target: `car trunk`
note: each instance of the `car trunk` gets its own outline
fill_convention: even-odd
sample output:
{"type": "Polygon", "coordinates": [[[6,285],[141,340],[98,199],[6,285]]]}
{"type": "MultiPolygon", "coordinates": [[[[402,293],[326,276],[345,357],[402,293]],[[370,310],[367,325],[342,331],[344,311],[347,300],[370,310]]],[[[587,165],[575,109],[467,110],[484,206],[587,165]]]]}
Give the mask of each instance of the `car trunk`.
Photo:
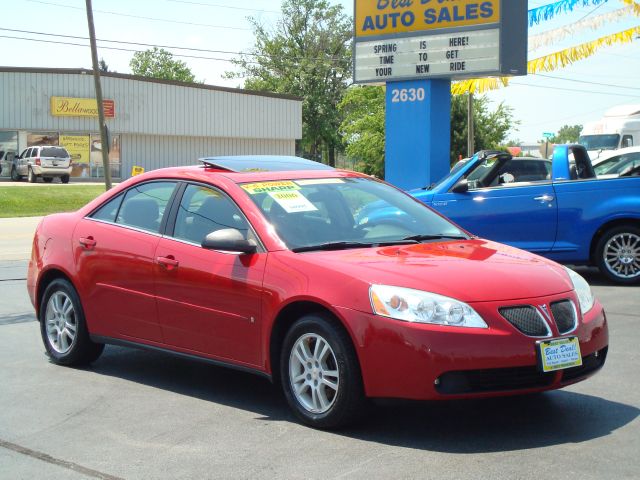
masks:
{"type": "Polygon", "coordinates": [[[54,167],[65,168],[69,167],[70,163],[70,159],[69,155],[65,149],[57,147],[49,147],[47,148],[43,148],[40,154],[40,161],[42,167],[54,167]]]}

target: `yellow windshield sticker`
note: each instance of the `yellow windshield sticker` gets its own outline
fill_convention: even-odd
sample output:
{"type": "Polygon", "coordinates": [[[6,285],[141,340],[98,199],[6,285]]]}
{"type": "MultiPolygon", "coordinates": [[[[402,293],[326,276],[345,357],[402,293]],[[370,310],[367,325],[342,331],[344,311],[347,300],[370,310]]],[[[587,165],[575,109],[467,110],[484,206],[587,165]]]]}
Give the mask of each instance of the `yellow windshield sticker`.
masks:
{"type": "Polygon", "coordinates": [[[269,182],[265,182],[245,184],[241,185],[242,188],[250,194],[252,195],[264,193],[298,190],[301,188],[292,181],[271,181],[269,182]]]}
{"type": "Polygon", "coordinates": [[[317,209],[301,192],[294,190],[289,191],[269,192],[269,195],[288,213],[304,212],[313,211],[317,211],[317,209]]]}
{"type": "Polygon", "coordinates": [[[300,180],[296,180],[295,183],[301,186],[317,185],[324,184],[340,184],[344,183],[344,180],[337,178],[327,178],[323,179],[312,179],[300,180]]]}

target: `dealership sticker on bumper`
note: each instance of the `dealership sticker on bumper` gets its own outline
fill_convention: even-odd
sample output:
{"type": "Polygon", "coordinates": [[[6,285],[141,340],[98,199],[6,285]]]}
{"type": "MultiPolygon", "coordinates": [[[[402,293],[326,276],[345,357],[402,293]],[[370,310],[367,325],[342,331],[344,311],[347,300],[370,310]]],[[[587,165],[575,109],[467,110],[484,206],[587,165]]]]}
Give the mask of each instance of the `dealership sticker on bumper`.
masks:
{"type": "Polygon", "coordinates": [[[541,367],[543,372],[549,372],[582,365],[582,359],[580,349],[579,341],[577,337],[570,337],[568,338],[557,339],[546,341],[542,341],[538,343],[541,367]]]}

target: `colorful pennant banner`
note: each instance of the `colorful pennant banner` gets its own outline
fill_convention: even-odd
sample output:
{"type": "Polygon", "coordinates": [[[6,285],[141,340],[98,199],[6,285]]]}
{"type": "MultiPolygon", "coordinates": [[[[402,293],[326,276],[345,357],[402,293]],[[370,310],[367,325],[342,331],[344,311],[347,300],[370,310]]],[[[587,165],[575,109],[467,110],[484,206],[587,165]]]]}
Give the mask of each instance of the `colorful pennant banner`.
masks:
{"type": "MultiPolygon", "coordinates": [[[[528,73],[533,74],[544,72],[550,72],[567,66],[577,61],[585,59],[593,55],[602,48],[619,44],[624,44],[632,42],[635,36],[640,35],[640,26],[638,26],[591,41],[528,61],[528,73]]],[[[509,77],[498,78],[472,79],[453,83],[451,88],[452,94],[457,95],[468,93],[481,93],[508,85],[509,77]]]]}
{"type": "Polygon", "coordinates": [[[574,10],[574,8],[581,7],[596,6],[608,2],[608,0],[561,0],[553,3],[541,6],[528,11],[529,21],[529,25],[530,27],[552,19],[557,15],[570,12],[574,10]]]}

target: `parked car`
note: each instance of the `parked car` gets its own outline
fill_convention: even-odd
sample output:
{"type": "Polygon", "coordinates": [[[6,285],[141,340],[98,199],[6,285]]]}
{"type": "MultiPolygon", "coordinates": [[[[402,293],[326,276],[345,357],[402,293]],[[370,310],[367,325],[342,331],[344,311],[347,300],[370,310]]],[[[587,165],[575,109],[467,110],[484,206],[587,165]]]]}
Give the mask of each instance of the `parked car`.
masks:
{"type": "MultiPolygon", "coordinates": [[[[539,175],[523,177],[514,173],[519,161],[506,152],[481,152],[457,172],[446,177],[430,190],[417,190],[410,193],[474,234],[533,252],[562,263],[578,265],[595,265],[612,281],[622,284],[640,283],[640,178],[628,176],[597,179],[585,147],[578,145],[559,145],[554,148],[553,163],[538,167],[539,175]],[[542,176],[550,165],[552,169],[549,176],[542,176]]],[[[393,212],[387,212],[386,216],[393,216],[393,212]]],[[[383,212],[377,212],[379,218],[383,212]]]]}
{"type": "Polygon", "coordinates": [[[612,176],[640,176],[640,146],[638,146],[611,151],[606,155],[601,155],[601,160],[594,168],[596,175],[600,178],[612,176]]]}
{"type": "Polygon", "coordinates": [[[12,180],[19,182],[25,175],[30,183],[35,183],[40,176],[47,183],[52,182],[54,178],[59,178],[64,183],[68,183],[72,169],[71,159],[69,154],[64,147],[48,145],[29,147],[22,151],[20,155],[14,158],[11,173],[12,180]]]}
{"type": "Polygon", "coordinates": [[[402,191],[369,176],[335,169],[296,157],[225,157],[206,159],[204,166],[156,170],[131,178],[76,212],[46,216],[36,229],[28,275],[28,292],[36,310],[45,350],[54,364],[81,365],[98,359],[106,343],[147,348],[257,373],[280,385],[293,412],[306,424],[321,428],[339,427],[363,412],[364,398],[450,399],[531,393],[560,388],[590,377],[604,365],[608,347],[608,329],[604,310],[580,275],[556,263],[518,249],[473,237],[402,191]],[[359,225],[355,220],[359,210],[382,200],[415,221],[400,226],[395,224],[359,225]]]}

